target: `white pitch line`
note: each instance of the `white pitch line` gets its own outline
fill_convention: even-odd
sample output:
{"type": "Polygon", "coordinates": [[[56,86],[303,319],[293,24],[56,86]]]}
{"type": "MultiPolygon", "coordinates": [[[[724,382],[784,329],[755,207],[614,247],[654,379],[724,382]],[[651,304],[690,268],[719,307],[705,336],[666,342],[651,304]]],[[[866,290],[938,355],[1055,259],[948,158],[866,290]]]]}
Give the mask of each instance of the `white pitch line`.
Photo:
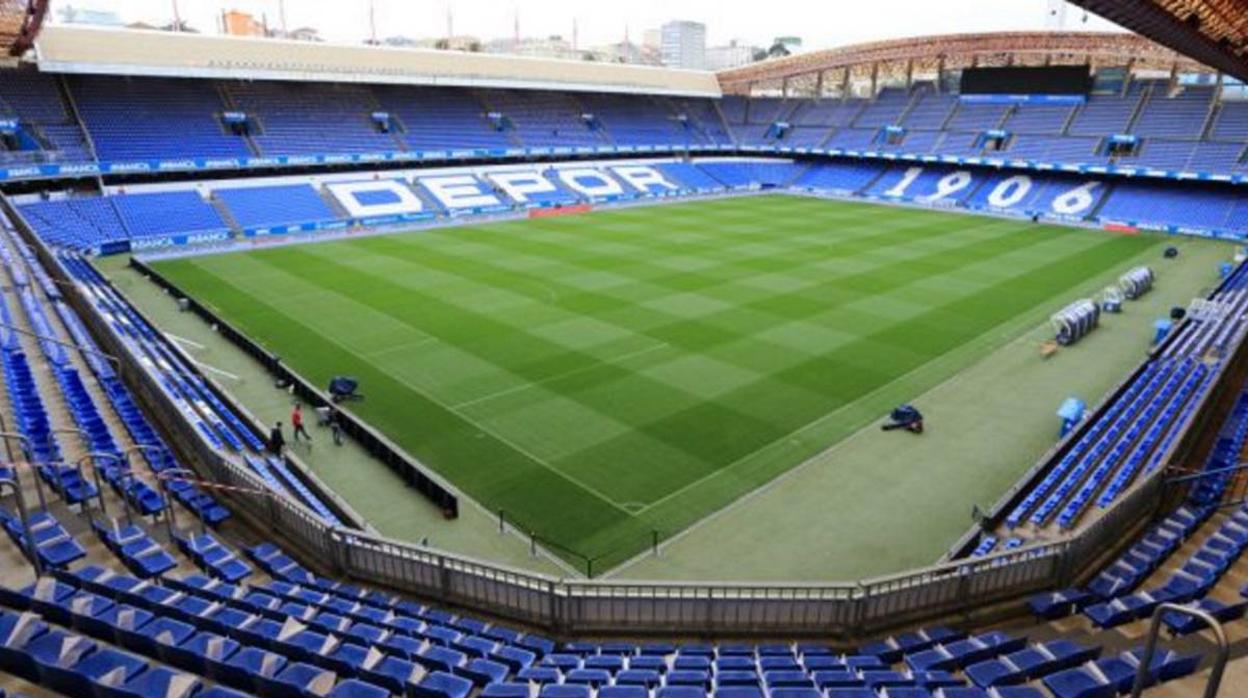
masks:
{"type": "Polygon", "coordinates": [[[164,335],[173,342],[191,347],[198,350],[204,350],[205,346],[189,339],[178,336],[165,331],[164,335]]]}
{"type": "Polygon", "coordinates": [[[569,370],[537,381],[520,384],[460,403],[451,406],[451,410],[457,410],[507,395],[519,392],[550,382],[565,378],[597,368],[603,364],[615,364],[665,348],[669,346],[665,341],[658,344],[608,359],[597,362],[591,365],[569,370]]]}
{"type": "Polygon", "coordinates": [[[414,349],[440,341],[437,337],[431,336],[426,336],[422,338],[362,354],[363,357],[371,359],[386,355],[397,351],[414,349]]]}
{"type": "Polygon", "coordinates": [[[225,377],[236,382],[242,382],[241,377],[210,365],[202,362],[197,361],[191,360],[197,367],[225,377]]]}

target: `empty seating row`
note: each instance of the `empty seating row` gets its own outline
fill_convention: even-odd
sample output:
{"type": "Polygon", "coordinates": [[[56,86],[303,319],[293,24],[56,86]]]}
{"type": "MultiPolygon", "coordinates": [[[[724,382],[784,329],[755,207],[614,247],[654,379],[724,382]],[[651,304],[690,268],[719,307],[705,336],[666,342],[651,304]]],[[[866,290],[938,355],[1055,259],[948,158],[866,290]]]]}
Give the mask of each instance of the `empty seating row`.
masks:
{"type": "Polygon", "coordinates": [[[1151,616],[1160,603],[1181,603],[1200,599],[1214,587],[1222,576],[1248,547],[1248,509],[1241,507],[1217,528],[1213,533],[1164,584],[1156,588],[1115,596],[1104,602],[1087,606],[1082,612],[1098,627],[1108,628],[1151,616]]]}
{"type": "Polygon", "coordinates": [[[53,515],[45,511],[29,512],[28,519],[29,530],[24,527],[20,517],[4,509],[0,509],[0,523],[12,541],[24,552],[28,553],[31,541],[44,568],[65,568],[70,564],[85,557],[86,551],[61,524],[53,515]]]}

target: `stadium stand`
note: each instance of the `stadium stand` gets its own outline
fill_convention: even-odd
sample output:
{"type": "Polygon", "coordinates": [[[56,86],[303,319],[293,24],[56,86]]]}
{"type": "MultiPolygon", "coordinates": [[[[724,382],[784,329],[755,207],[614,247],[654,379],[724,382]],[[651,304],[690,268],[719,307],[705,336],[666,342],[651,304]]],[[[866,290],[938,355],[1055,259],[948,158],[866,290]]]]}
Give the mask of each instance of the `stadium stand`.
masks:
{"type": "MultiPolygon", "coordinates": [[[[0,587],[0,670],[75,696],[107,684],[138,695],[188,695],[231,695],[225,689],[275,696],[303,688],[328,697],[409,695],[463,698],[476,691],[489,696],[516,696],[534,690],[549,696],[656,693],[694,697],[773,694],[851,695],[846,691],[931,696],[977,695],[1028,698],[1042,694],[1020,682],[1047,686],[1054,696],[1075,696],[1087,682],[1112,681],[1116,693],[1130,686],[1142,650],[1113,653],[1086,638],[1028,642],[1027,635],[997,630],[976,635],[940,626],[892,636],[845,653],[818,642],[766,644],[702,643],[558,642],[544,635],[422,604],[383,591],[340,583],[313,573],[269,541],[243,547],[250,564],[213,535],[180,537],[178,553],[204,571],[189,573],[139,525],[104,531],[107,550],[117,561],[79,549],[63,557],[74,559],[53,566],[53,575],[23,587],[0,587]],[[153,575],[160,584],[145,582],[145,574],[118,572],[114,565],[137,543],[174,565],[153,575]]],[[[1146,673],[1156,682],[1174,681],[1196,671],[1200,656],[1166,650],[1146,673]]],[[[63,546],[77,544],[54,517],[42,512],[38,525],[63,546]]]]}
{"type": "Polygon", "coordinates": [[[244,230],[285,226],[295,226],[307,223],[316,223],[337,220],[340,216],[333,211],[322,197],[311,185],[303,184],[272,185],[274,186],[229,188],[215,189],[212,195],[222,203],[238,226],[244,230]]]}
{"type": "Polygon", "coordinates": [[[912,96],[909,91],[903,88],[886,87],[882,89],[872,102],[855,118],[851,125],[858,128],[869,128],[876,129],[897,124],[911,102],[912,96]]]}
{"type": "Polygon", "coordinates": [[[254,154],[246,137],[228,133],[221,117],[226,108],[222,101],[218,85],[212,82],[184,79],[139,79],[105,76],[75,76],[68,81],[84,124],[91,134],[99,159],[107,161],[149,160],[180,158],[243,158],[254,154]]]}
{"type": "Polygon", "coordinates": [[[745,161],[711,161],[699,162],[698,166],[710,176],[730,188],[740,188],[753,186],[772,187],[786,186],[801,170],[799,166],[790,162],[780,163],[744,160],[745,161]]]}
{"type": "Polygon", "coordinates": [[[1147,100],[1131,132],[1144,137],[1161,137],[1195,139],[1201,137],[1213,103],[1214,91],[1211,87],[1197,86],[1184,88],[1177,95],[1167,96],[1168,86],[1164,81],[1154,81],[1149,85],[1147,100]]]}
{"type": "MultiPolygon", "coordinates": [[[[1218,433],[1218,441],[1201,470],[1223,476],[1202,479],[1191,489],[1184,504],[1149,528],[1129,550],[1106,566],[1086,587],[1036,595],[1028,603],[1038,618],[1054,619],[1080,612],[1094,628],[1114,628],[1151,616],[1161,603],[1183,603],[1207,612],[1225,623],[1241,619],[1248,604],[1240,600],[1229,603],[1218,600],[1213,593],[1248,545],[1248,511],[1241,504],[1219,514],[1217,505],[1230,481],[1224,470],[1243,448],[1248,430],[1248,402],[1241,393],[1218,433]],[[1155,583],[1144,591],[1137,590],[1147,582],[1155,583]],[[1182,556],[1183,562],[1169,562],[1182,556]]],[[[1168,613],[1162,620],[1174,635],[1184,635],[1200,629],[1193,618],[1168,613]]]]}
{"type": "MultiPolygon", "coordinates": [[[[1229,186],[1210,183],[1169,184],[1146,180],[1118,181],[1043,172],[1007,173],[992,169],[931,164],[922,166],[847,159],[811,163],[726,157],[653,162],[687,193],[749,188],[788,188],[799,191],[892,200],[1003,213],[1185,232],[1242,235],[1248,230],[1248,208],[1229,186]]],[[[203,195],[199,189],[144,191],[141,187],[107,197],[78,196],[48,200],[23,198],[18,207],[44,239],[57,246],[80,251],[110,251],[169,244],[170,236],[206,235],[212,241],[231,236],[360,225],[317,184],[293,183],[286,177],[271,184],[236,186],[227,182],[205,185],[203,195]]],[[[476,211],[493,213],[524,208],[677,193],[663,190],[638,191],[610,171],[611,165],[589,162],[589,169],[600,168],[606,180],[618,182],[619,195],[582,195],[561,182],[554,167],[536,168],[533,173],[551,184],[552,190],[530,194],[518,201],[506,196],[488,176],[468,175],[482,192],[494,190],[498,201],[476,211]]],[[[464,211],[444,203],[424,183],[409,179],[399,187],[411,190],[430,216],[462,215],[464,211]]],[[[914,131],[899,147],[937,147],[945,133],[914,131]]],[[[1006,154],[1012,154],[1044,136],[1018,136],[1006,154]]],[[[1064,148],[1076,143],[1090,151],[1096,139],[1052,139],[1064,148]]],[[[833,138],[869,131],[847,129],[833,138]]]]}
{"type": "Polygon", "coordinates": [[[922,130],[941,130],[946,125],[957,102],[957,96],[939,93],[934,85],[926,83],[920,83],[912,88],[912,104],[899,124],[911,129],[922,130]]]}
{"type": "Polygon", "coordinates": [[[731,146],[735,143],[728,130],[726,123],[717,111],[716,103],[707,100],[685,99],[678,99],[672,98],[672,102],[677,120],[684,119],[686,128],[692,129],[699,138],[708,145],[717,146],[731,146]]]}
{"type": "Polygon", "coordinates": [[[1011,111],[1011,105],[987,104],[979,104],[971,102],[958,102],[954,113],[945,125],[948,130],[956,132],[978,132],[1001,127],[1004,120],[1011,111]]]}
{"type": "Polygon", "coordinates": [[[23,213],[42,238],[51,243],[73,249],[95,249],[107,250],[115,244],[121,249],[127,249],[131,238],[111,198],[75,197],[26,204],[22,206],[23,213]]]}
{"type": "Polygon", "coordinates": [[[1017,133],[1025,133],[1055,135],[1063,133],[1077,108],[1070,106],[1020,104],[1014,105],[1007,109],[1007,116],[1003,127],[1017,133]]]}
{"type": "Polygon", "coordinates": [[[1124,95],[1093,94],[1089,96],[1087,102],[1078,109],[1067,130],[1070,135],[1103,137],[1112,134],[1123,134],[1128,132],[1133,119],[1141,107],[1151,85],[1144,82],[1135,82],[1130,84],[1124,95]]]}
{"type": "Polygon", "coordinates": [[[659,163],[656,168],[670,179],[681,184],[687,191],[696,192],[704,192],[722,190],[725,185],[694,164],[686,162],[659,163]]]}
{"type": "Polygon", "coordinates": [[[261,152],[268,155],[349,154],[390,152],[401,149],[400,142],[394,133],[380,132],[370,116],[382,108],[371,90],[365,86],[285,83],[238,82],[220,84],[228,106],[255,118],[259,123],[259,133],[251,137],[261,152]]]}
{"type": "Polygon", "coordinates": [[[409,149],[419,152],[442,151],[460,149],[504,149],[512,146],[506,135],[487,121],[485,108],[468,91],[440,88],[420,88],[376,87],[376,92],[380,108],[387,111],[403,125],[401,137],[409,149]]]}
{"type": "Polygon", "coordinates": [[[1210,230],[1228,230],[1232,221],[1232,214],[1237,203],[1236,198],[1208,188],[1193,187],[1176,190],[1157,184],[1142,182],[1132,182],[1119,184],[1099,212],[1103,219],[1129,222],[1135,224],[1165,224],[1176,221],[1182,221],[1181,225],[1210,230]]]}
{"type": "Polygon", "coordinates": [[[538,148],[561,147],[582,147],[594,145],[603,145],[607,142],[597,122],[585,119],[592,114],[570,95],[552,92],[490,90],[481,92],[480,101],[511,124],[516,138],[528,146],[538,148]]]}
{"type": "Polygon", "coordinates": [[[6,117],[17,119],[19,127],[16,149],[6,148],[2,155],[4,163],[26,163],[49,161],[63,161],[70,162],[93,160],[87,139],[80,125],[64,104],[56,78],[30,70],[5,70],[0,85],[0,109],[6,117]]]}
{"type": "Polygon", "coordinates": [[[622,95],[586,95],[580,99],[585,106],[585,115],[592,115],[601,126],[601,135],[616,145],[635,146],[650,146],[666,143],[688,146],[714,143],[720,139],[701,131],[699,125],[712,116],[703,110],[700,120],[686,112],[681,115],[663,107],[658,101],[622,95]]]}
{"type": "MultiPolygon", "coordinates": [[[[234,516],[208,483],[189,478],[170,445],[29,246],[8,227],[1,234],[0,325],[30,327],[30,336],[0,327],[5,401],[38,480],[54,496],[26,519],[2,507],[0,517],[16,557],[29,550],[49,573],[28,586],[0,584],[0,671],[68,695],[229,698],[242,692],[278,696],[488,698],[1089,698],[1126,693],[1144,661],[1142,649],[1105,632],[1150,618],[1162,602],[1187,603],[1230,623],[1243,619],[1248,591],[1231,589],[1232,571],[1248,545],[1248,506],[1221,508],[1248,435],[1248,394],[1239,394],[1202,469],[1209,474],[1085,586],[1036,595],[1029,604],[1041,623],[997,629],[925,626],[846,651],[815,642],[682,644],[555,640],[543,634],[404,598],[387,589],[320,575],[302,562],[308,558],[234,516]],[[97,454],[105,492],[64,461],[79,452],[97,454]],[[171,514],[184,509],[199,519],[199,532],[176,528],[171,514]],[[128,523],[102,516],[105,501],[122,505],[128,523]],[[74,436],[52,426],[54,412],[73,425],[74,436]],[[147,469],[131,469],[128,446],[146,462],[147,469]],[[1077,615],[1082,625],[1042,623],[1077,615]]],[[[737,144],[766,148],[831,148],[978,157],[985,130],[1007,130],[1003,159],[1242,173],[1248,110],[1218,101],[1209,87],[1186,87],[1172,96],[1165,81],[1128,82],[1121,94],[1096,94],[1080,107],[973,105],[928,84],[886,88],[870,99],[725,98],[720,100],[526,91],[76,76],[63,81],[28,71],[7,71],[0,98],[29,136],[5,161],[221,158],[568,148],[708,149],[737,144]],[[1143,138],[1138,155],[1110,157],[1102,148],[1107,137],[1127,132],[1143,138]],[[234,136],[221,122],[225,110],[254,118],[255,132],[234,136]]],[[[251,474],[267,494],[342,532],[345,520],[326,491],[292,462],[268,453],[255,424],[217,392],[180,349],[136,310],[79,252],[108,252],[189,233],[228,236],[333,223],[357,225],[316,179],[285,178],[269,183],[136,186],[105,196],[27,195],[16,208],[42,239],[57,249],[55,264],[89,300],[86,307],[139,365],[174,418],[193,425],[209,452],[251,474]]],[[[1248,234],[1248,204],[1230,184],[1121,180],[1095,175],[857,159],[803,160],[703,156],[655,160],[651,166],[687,195],[770,188],[1183,232],[1248,234]]],[[[1155,470],[1186,428],[1248,324],[1248,268],[1240,267],[1206,299],[1209,311],[1192,315],[1069,442],[994,528],[975,540],[971,558],[1020,547],[1038,534],[1073,530],[1155,470]]],[[[554,186],[520,201],[492,188],[489,167],[473,168],[465,185],[509,202],[472,209],[488,213],[603,200],[563,182],[544,164],[538,172],[554,186]]],[[[1151,685],[1196,673],[1201,656],[1165,649],[1141,671],[1151,685]]],[[[458,213],[418,176],[407,173],[393,179],[442,216],[458,213]]],[[[594,161],[585,163],[632,196],[672,194],[666,187],[638,185],[594,161]]],[[[1163,618],[1176,636],[1198,629],[1186,616],[1163,618]]]]}
{"type": "Polygon", "coordinates": [[[724,98],[715,102],[706,99],[451,88],[210,81],[78,75],[63,82],[24,70],[6,70],[4,102],[29,137],[7,141],[9,161],[92,161],[91,142],[102,162],[150,162],[154,160],[244,162],[249,158],[363,155],[374,156],[411,152],[445,156],[460,151],[487,151],[498,155],[530,148],[658,149],[717,148],[735,143],[751,147],[868,150],[877,147],[893,152],[968,157],[980,155],[979,135],[998,128],[1009,134],[1002,154],[1012,159],[1059,164],[1112,165],[1191,172],[1244,172],[1244,137],[1248,130],[1248,113],[1240,102],[1220,101],[1208,86],[1173,88],[1164,80],[1129,81],[1121,93],[1097,91],[1081,106],[1030,104],[999,105],[965,102],[922,81],[909,88],[885,87],[872,99],[724,98]],[[1101,145],[1107,137],[1128,132],[1142,139],[1138,155],[1110,158],[1101,145]],[[232,134],[222,118],[227,111],[243,116],[249,125],[245,133],[232,134]],[[889,142],[881,130],[893,126],[906,128],[906,136],[889,142]]]}
{"type": "Polygon", "coordinates": [[[873,163],[848,163],[843,166],[833,166],[825,164],[814,165],[801,174],[794,182],[792,186],[820,192],[831,192],[845,194],[853,194],[862,190],[881,174],[881,168],[873,163]]]}
{"type": "Polygon", "coordinates": [[[226,227],[216,210],[195,191],[176,191],[131,195],[124,194],[113,196],[112,200],[125,227],[133,237],[138,238],[176,233],[224,231],[226,227]]]}

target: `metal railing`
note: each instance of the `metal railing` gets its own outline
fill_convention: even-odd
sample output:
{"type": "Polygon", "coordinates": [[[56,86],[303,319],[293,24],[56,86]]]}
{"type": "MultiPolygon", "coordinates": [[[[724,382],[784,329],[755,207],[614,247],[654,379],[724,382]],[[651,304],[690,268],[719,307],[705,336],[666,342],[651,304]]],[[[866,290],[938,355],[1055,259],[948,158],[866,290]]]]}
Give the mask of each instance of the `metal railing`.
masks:
{"type": "Polygon", "coordinates": [[[1170,603],[1162,603],[1155,611],[1151,621],[1147,640],[1143,654],[1138,664],[1131,694],[1132,698],[1140,698],[1143,689],[1150,685],[1150,668],[1156,649],[1159,633],[1166,613],[1174,613],[1191,617],[1199,620],[1206,624],[1213,632],[1219,650],[1206,685],[1204,698],[1216,698],[1230,651],[1228,639],[1220,622],[1207,612],[1193,607],[1170,603]]]}
{"type": "Polygon", "coordinates": [[[39,555],[35,538],[30,529],[28,512],[22,490],[20,479],[20,473],[14,468],[13,479],[0,479],[0,498],[6,490],[13,494],[15,499],[22,531],[22,537],[25,544],[25,552],[37,577],[42,577],[43,571],[42,561],[39,555]]]}

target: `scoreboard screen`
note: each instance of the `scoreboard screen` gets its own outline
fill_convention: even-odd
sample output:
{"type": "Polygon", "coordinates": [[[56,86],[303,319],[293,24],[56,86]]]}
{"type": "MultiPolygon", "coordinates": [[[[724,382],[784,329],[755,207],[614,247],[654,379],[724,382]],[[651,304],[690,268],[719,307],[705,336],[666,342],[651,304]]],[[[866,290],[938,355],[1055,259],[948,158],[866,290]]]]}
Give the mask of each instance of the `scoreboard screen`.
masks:
{"type": "Polygon", "coordinates": [[[1092,84],[1091,72],[1088,66],[1060,66],[1056,67],[1025,67],[969,68],[962,71],[960,90],[962,95],[1050,95],[1085,96],[1090,92],[1092,84]]]}

